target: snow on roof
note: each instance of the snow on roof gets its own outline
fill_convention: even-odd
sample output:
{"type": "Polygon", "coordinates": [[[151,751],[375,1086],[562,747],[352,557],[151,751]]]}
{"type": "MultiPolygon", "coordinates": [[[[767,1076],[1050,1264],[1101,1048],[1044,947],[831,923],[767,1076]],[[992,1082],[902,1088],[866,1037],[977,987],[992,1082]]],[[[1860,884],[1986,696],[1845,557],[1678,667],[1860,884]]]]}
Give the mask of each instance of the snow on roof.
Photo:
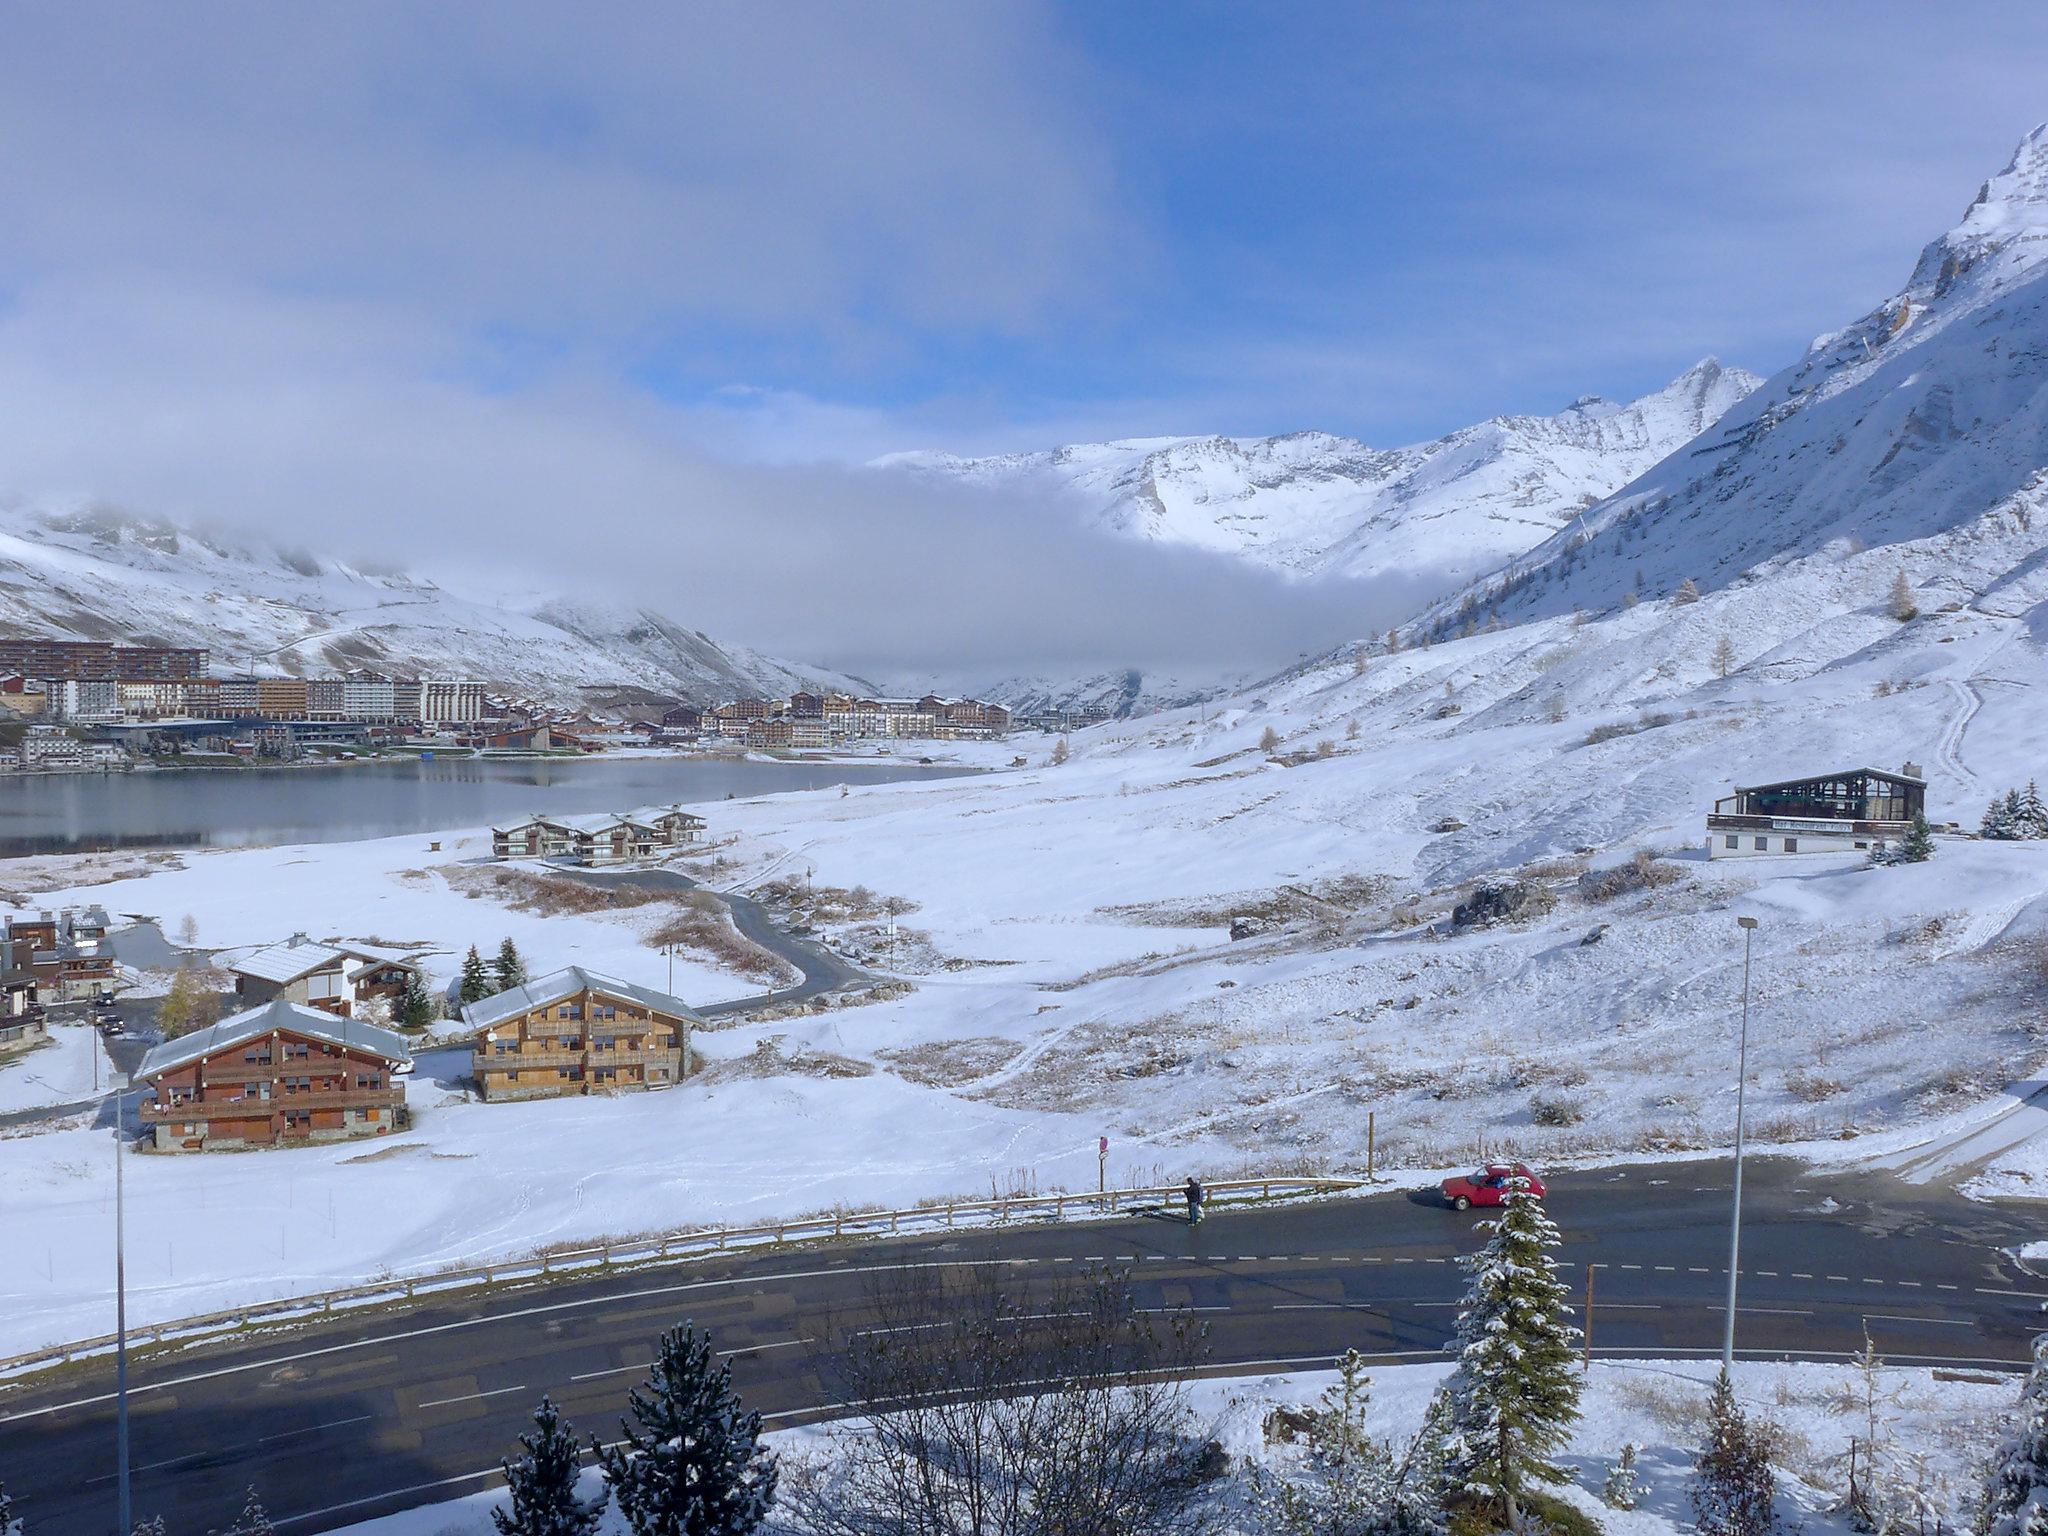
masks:
{"type": "Polygon", "coordinates": [[[594,834],[622,824],[641,826],[646,825],[634,815],[622,813],[594,813],[583,815],[553,819],[553,824],[581,834],[594,834]]]}
{"type": "Polygon", "coordinates": [[[641,823],[650,823],[664,818],[675,817],[701,822],[704,818],[686,810],[678,804],[641,807],[629,813],[627,819],[641,823]]]}
{"type": "Polygon", "coordinates": [[[148,1080],[275,1031],[286,1031],[347,1049],[369,1053],[398,1064],[411,1060],[407,1040],[396,1032],[278,998],[264,1005],[230,1016],[205,1029],[159,1044],[146,1054],[134,1073],[136,1080],[148,1080]]]}
{"type": "Polygon", "coordinates": [[[289,941],[265,947],[228,966],[229,971],[280,984],[287,983],[316,971],[327,969],[347,960],[352,952],[309,941],[301,936],[289,941]]]}
{"type": "Polygon", "coordinates": [[[690,1006],[672,995],[586,970],[578,966],[569,966],[526,984],[465,1006],[462,1012],[464,1024],[478,1031],[590,990],[633,1000],[652,1010],[675,1017],[697,1020],[700,1016],[690,1006]]]}

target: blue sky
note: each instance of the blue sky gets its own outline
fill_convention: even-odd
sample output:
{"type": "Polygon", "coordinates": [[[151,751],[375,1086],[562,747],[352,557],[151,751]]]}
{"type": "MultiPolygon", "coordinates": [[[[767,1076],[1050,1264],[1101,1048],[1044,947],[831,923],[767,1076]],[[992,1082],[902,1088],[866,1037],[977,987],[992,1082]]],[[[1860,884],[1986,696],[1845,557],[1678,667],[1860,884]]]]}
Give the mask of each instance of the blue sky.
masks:
{"type": "MultiPolygon", "coordinates": [[[[0,495],[31,501],[97,500],[473,561],[478,528],[542,531],[568,506],[605,508],[692,619],[767,646],[815,643],[775,627],[745,583],[706,584],[687,551],[738,526],[768,549],[832,491],[734,470],[845,465],[903,447],[990,451],[1112,436],[1328,428],[1391,446],[1501,412],[1555,410],[1586,392],[1624,398],[1656,387],[1706,353],[1768,373],[1890,292],[2047,107],[2048,7],[2030,4],[1631,4],[1010,3],[475,5],[388,0],[309,6],[80,0],[13,8],[0,65],[0,397],[0,495]]],[[[822,523],[899,561],[916,554],[855,485],[822,523]]]]}

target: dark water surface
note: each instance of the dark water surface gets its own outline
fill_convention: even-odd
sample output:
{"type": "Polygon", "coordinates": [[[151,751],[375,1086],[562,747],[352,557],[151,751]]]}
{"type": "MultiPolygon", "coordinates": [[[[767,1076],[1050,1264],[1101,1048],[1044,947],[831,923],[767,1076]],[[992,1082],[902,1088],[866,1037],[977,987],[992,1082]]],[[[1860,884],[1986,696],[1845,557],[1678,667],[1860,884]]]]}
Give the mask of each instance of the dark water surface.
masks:
{"type": "Polygon", "coordinates": [[[532,760],[438,758],[426,761],[386,760],[342,766],[29,775],[0,777],[0,857],[112,847],[194,847],[358,840],[494,823],[535,811],[563,814],[626,810],[652,804],[705,802],[774,792],[958,775],[971,770],[928,768],[900,762],[849,764],[691,757],[640,757],[532,760]]]}

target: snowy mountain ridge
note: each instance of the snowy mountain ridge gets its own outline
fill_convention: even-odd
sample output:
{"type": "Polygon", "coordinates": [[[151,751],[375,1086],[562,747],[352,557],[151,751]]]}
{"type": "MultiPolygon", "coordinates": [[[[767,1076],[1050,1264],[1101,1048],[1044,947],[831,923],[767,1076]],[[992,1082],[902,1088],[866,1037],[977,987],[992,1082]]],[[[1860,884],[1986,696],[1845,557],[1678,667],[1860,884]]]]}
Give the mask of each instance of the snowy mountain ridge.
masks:
{"type": "Polygon", "coordinates": [[[1762,381],[1709,356],[1653,394],[1623,405],[1588,395],[1554,416],[1498,416],[1427,443],[1389,450],[1318,430],[1248,440],[1223,436],[1131,439],[980,458],[917,451],[887,456],[874,465],[991,487],[1043,484],[1080,502],[1093,525],[1120,536],[1192,545],[1296,576],[1361,576],[1434,571],[1459,579],[1520,553],[1567,524],[1575,515],[1710,427],[1762,381]]]}
{"type": "Polygon", "coordinates": [[[477,677],[509,691],[564,702],[634,693],[712,700],[739,694],[788,692],[799,687],[861,686],[859,680],[726,646],[651,609],[587,605],[556,597],[513,602],[453,590],[419,575],[352,564],[333,557],[112,511],[51,512],[0,510],[0,606],[10,613],[9,628],[36,635],[206,647],[217,670],[312,675],[358,668],[477,677]]]}

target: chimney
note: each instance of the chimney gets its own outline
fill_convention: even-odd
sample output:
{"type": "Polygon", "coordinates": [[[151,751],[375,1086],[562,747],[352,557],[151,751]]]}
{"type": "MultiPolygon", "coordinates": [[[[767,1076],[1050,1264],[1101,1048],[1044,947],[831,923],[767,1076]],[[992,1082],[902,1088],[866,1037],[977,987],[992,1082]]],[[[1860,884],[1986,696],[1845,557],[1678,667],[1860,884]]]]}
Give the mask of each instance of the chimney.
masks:
{"type": "Polygon", "coordinates": [[[289,941],[289,947],[299,947],[309,943],[309,937],[304,931],[293,933],[289,941]]]}
{"type": "Polygon", "coordinates": [[[1909,761],[1904,763],[1901,770],[1904,776],[1916,779],[1924,778],[1923,770],[1920,766],[1909,761]]]}

